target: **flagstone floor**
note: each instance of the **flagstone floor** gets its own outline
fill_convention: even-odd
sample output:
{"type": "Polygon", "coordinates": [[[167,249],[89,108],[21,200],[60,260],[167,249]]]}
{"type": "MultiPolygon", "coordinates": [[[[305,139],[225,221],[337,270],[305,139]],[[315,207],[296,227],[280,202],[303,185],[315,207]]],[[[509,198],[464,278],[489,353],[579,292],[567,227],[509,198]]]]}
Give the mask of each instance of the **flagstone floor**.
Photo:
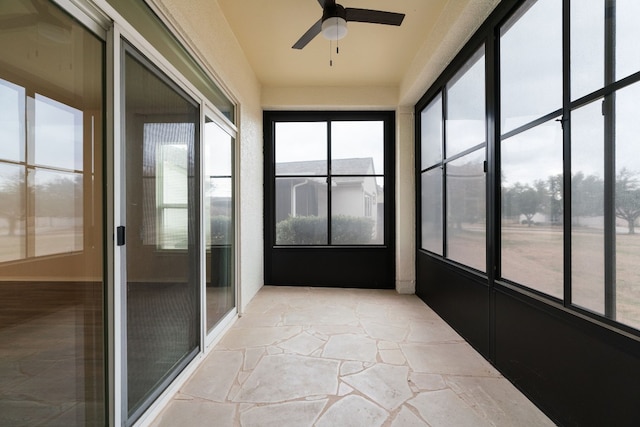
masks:
{"type": "Polygon", "coordinates": [[[190,426],[357,427],[468,426],[553,426],[552,422],[415,295],[398,295],[395,291],[266,286],[250,302],[245,313],[214,348],[185,385],[152,424],[157,427],[190,426]]]}

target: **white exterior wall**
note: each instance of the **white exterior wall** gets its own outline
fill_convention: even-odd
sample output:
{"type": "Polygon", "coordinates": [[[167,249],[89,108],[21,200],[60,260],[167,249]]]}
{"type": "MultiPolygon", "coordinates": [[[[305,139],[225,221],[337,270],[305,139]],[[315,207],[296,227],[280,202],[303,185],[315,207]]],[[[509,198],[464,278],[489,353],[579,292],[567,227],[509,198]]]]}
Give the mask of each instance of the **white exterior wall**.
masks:
{"type": "Polygon", "coordinates": [[[240,166],[235,175],[239,183],[239,192],[236,196],[240,202],[238,229],[240,233],[239,281],[240,297],[238,308],[241,313],[247,304],[264,284],[263,265],[263,193],[262,189],[263,161],[262,151],[263,141],[262,129],[261,86],[235,37],[227,23],[216,0],[154,0],[185,39],[190,41],[191,46],[214,72],[222,87],[226,88],[235,99],[238,105],[238,110],[236,114],[239,137],[237,148],[240,166]]]}

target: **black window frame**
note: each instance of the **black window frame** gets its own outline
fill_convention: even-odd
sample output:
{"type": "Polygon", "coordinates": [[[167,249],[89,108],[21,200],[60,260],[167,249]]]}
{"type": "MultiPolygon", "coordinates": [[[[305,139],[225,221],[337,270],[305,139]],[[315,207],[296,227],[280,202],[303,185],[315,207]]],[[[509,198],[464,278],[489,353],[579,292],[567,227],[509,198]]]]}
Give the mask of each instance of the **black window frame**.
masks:
{"type": "MultiPolygon", "coordinates": [[[[267,111],[263,112],[264,140],[264,228],[265,284],[303,284],[319,286],[330,286],[395,289],[395,173],[396,111],[267,111]],[[328,142],[330,143],[331,123],[338,121],[382,121],[384,125],[384,173],[366,176],[383,177],[384,198],[383,239],[382,243],[358,244],[332,244],[330,232],[331,226],[331,195],[327,195],[328,201],[327,220],[328,233],[327,244],[299,245],[276,245],[276,221],[275,184],[276,178],[285,175],[276,175],[275,128],[277,122],[326,122],[328,127],[328,142]]],[[[317,175],[313,178],[344,178],[354,175],[346,174],[331,174],[328,169],[327,175],[317,175]]],[[[331,160],[329,144],[327,162],[331,160]]]]}

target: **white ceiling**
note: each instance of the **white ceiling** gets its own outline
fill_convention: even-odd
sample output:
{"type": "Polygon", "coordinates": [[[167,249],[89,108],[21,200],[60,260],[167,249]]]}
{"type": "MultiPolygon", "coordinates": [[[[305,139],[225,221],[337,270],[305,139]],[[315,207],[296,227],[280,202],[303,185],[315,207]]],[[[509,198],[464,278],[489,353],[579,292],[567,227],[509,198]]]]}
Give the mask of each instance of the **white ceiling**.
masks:
{"type": "Polygon", "coordinates": [[[261,83],[267,86],[399,86],[418,51],[430,35],[448,2],[455,2],[459,0],[337,0],[345,7],[381,10],[407,14],[401,27],[354,22],[348,22],[348,35],[339,42],[340,53],[336,56],[334,43],[333,54],[330,49],[330,42],[319,35],[302,50],[292,49],[292,45],[322,16],[322,9],[317,0],[218,0],[220,7],[261,83]],[[333,58],[333,66],[329,65],[330,54],[333,58]]]}

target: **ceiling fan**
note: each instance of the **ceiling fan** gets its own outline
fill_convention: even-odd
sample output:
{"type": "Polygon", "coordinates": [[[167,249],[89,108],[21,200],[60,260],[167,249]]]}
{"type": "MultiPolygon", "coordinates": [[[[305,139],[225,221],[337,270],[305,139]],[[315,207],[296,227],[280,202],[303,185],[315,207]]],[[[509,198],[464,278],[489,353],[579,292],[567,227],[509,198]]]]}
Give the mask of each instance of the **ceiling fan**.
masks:
{"type": "Polygon", "coordinates": [[[302,49],[314,38],[319,34],[322,33],[324,37],[330,40],[338,40],[344,37],[347,32],[346,22],[359,22],[400,26],[406,14],[383,11],[355,8],[346,8],[332,0],[317,0],[323,10],[322,18],[315,22],[291,48],[302,49]]]}

